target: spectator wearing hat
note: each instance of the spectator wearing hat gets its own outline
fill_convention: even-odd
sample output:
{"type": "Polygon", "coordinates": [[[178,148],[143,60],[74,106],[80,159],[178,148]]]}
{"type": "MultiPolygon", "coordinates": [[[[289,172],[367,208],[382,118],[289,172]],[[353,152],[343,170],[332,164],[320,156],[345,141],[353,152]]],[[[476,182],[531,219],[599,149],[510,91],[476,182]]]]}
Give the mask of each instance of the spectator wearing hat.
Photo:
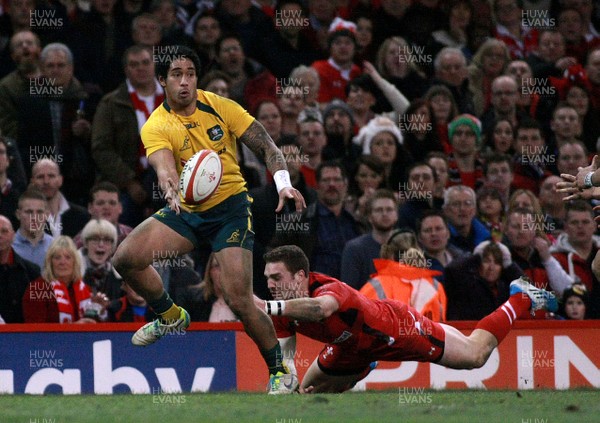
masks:
{"type": "Polygon", "coordinates": [[[328,102],[335,98],[346,100],[345,88],[349,81],[361,74],[361,70],[357,65],[353,63],[356,47],[356,40],[355,36],[356,26],[354,23],[345,21],[337,17],[332,23],[330,27],[328,39],[329,59],[316,61],[311,65],[318,71],[321,81],[318,100],[321,104],[328,102]]]}
{"type": "Polygon", "coordinates": [[[412,162],[412,157],[407,149],[403,146],[403,137],[397,125],[391,120],[385,117],[380,116],[373,119],[359,131],[358,135],[353,140],[354,143],[362,147],[362,155],[370,154],[376,157],[383,163],[385,170],[385,186],[393,190],[397,190],[400,183],[406,181],[404,169],[412,162]]]}
{"type": "Polygon", "coordinates": [[[449,125],[448,133],[450,142],[453,149],[449,159],[449,185],[465,185],[473,189],[481,182],[483,175],[483,165],[479,158],[478,152],[481,146],[481,122],[474,115],[464,114],[456,117],[449,125]]]}

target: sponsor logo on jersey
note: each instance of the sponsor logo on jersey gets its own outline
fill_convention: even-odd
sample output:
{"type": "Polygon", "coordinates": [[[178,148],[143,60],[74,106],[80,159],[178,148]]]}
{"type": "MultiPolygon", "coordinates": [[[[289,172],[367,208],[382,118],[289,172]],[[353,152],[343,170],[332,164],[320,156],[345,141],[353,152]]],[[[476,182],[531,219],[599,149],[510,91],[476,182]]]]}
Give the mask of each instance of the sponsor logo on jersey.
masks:
{"type": "Polygon", "coordinates": [[[224,135],[224,133],[220,125],[215,125],[215,126],[208,129],[207,133],[209,137],[212,141],[217,141],[221,139],[224,135]]]}

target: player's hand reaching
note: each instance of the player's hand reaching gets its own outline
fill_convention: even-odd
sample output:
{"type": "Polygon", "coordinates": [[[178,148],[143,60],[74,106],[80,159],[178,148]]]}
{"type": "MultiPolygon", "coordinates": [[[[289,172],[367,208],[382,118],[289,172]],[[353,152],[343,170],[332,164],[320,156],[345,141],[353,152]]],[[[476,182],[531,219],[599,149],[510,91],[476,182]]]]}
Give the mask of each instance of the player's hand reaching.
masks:
{"type": "Polygon", "coordinates": [[[275,212],[279,212],[282,210],[286,200],[292,199],[295,203],[295,208],[298,213],[301,213],[306,206],[305,200],[300,192],[296,189],[292,187],[284,187],[279,193],[279,200],[278,205],[275,212]]]}
{"type": "Polygon", "coordinates": [[[165,192],[165,198],[171,210],[175,211],[177,215],[180,213],[181,207],[180,201],[178,183],[174,182],[172,178],[167,178],[167,184],[165,192]]]}
{"type": "MultiPolygon", "coordinates": [[[[584,179],[588,173],[597,171],[600,166],[600,156],[595,155],[590,165],[586,167],[579,167],[578,172],[575,178],[575,187],[582,189],[586,188],[585,185],[584,179]]],[[[567,181],[566,174],[561,174],[561,177],[567,181]]]]}

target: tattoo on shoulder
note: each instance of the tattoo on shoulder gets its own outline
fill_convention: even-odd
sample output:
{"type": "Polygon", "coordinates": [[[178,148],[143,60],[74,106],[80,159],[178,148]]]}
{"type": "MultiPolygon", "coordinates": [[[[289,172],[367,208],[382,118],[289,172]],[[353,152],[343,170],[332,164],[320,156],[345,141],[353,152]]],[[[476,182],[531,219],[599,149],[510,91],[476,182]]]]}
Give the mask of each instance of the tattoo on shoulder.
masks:
{"type": "Polygon", "coordinates": [[[263,126],[258,120],[255,120],[241,136],[240,141],[244,144],[259,157],[263,158],[268,168],[273,174],[279,170],[286,170],[287,168],[285,158],[263,126]]]}

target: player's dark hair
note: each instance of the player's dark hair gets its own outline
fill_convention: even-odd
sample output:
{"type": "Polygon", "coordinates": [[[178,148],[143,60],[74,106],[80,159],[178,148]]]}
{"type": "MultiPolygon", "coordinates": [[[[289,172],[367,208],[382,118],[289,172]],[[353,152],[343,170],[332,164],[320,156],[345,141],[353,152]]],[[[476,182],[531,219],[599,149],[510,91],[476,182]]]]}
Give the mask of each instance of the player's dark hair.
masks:
{"type": "Polygon", "coordinates": [[[292,274],[296,274],[298,271],[303,270],[307,278],[309,274],[309,260],[301,248],[295,245],[285,245],[283,246],[277,247],[263,255],[263,260],[267,263],[271,263],[282,262],[292,274]]]}
{"type": "Polygon", "coordinates": [[[157,78],[161,77],[166,80],[170,66],[174,61],[182,59],[189,59],[193,64],[196,71],[196,75],[199,75],[201,71],[201,62],[195,51],[188,47],[181,45],[174,46],[162,46],[160,51],[154,55],[155,67],[155,71],[157,78]]]}

